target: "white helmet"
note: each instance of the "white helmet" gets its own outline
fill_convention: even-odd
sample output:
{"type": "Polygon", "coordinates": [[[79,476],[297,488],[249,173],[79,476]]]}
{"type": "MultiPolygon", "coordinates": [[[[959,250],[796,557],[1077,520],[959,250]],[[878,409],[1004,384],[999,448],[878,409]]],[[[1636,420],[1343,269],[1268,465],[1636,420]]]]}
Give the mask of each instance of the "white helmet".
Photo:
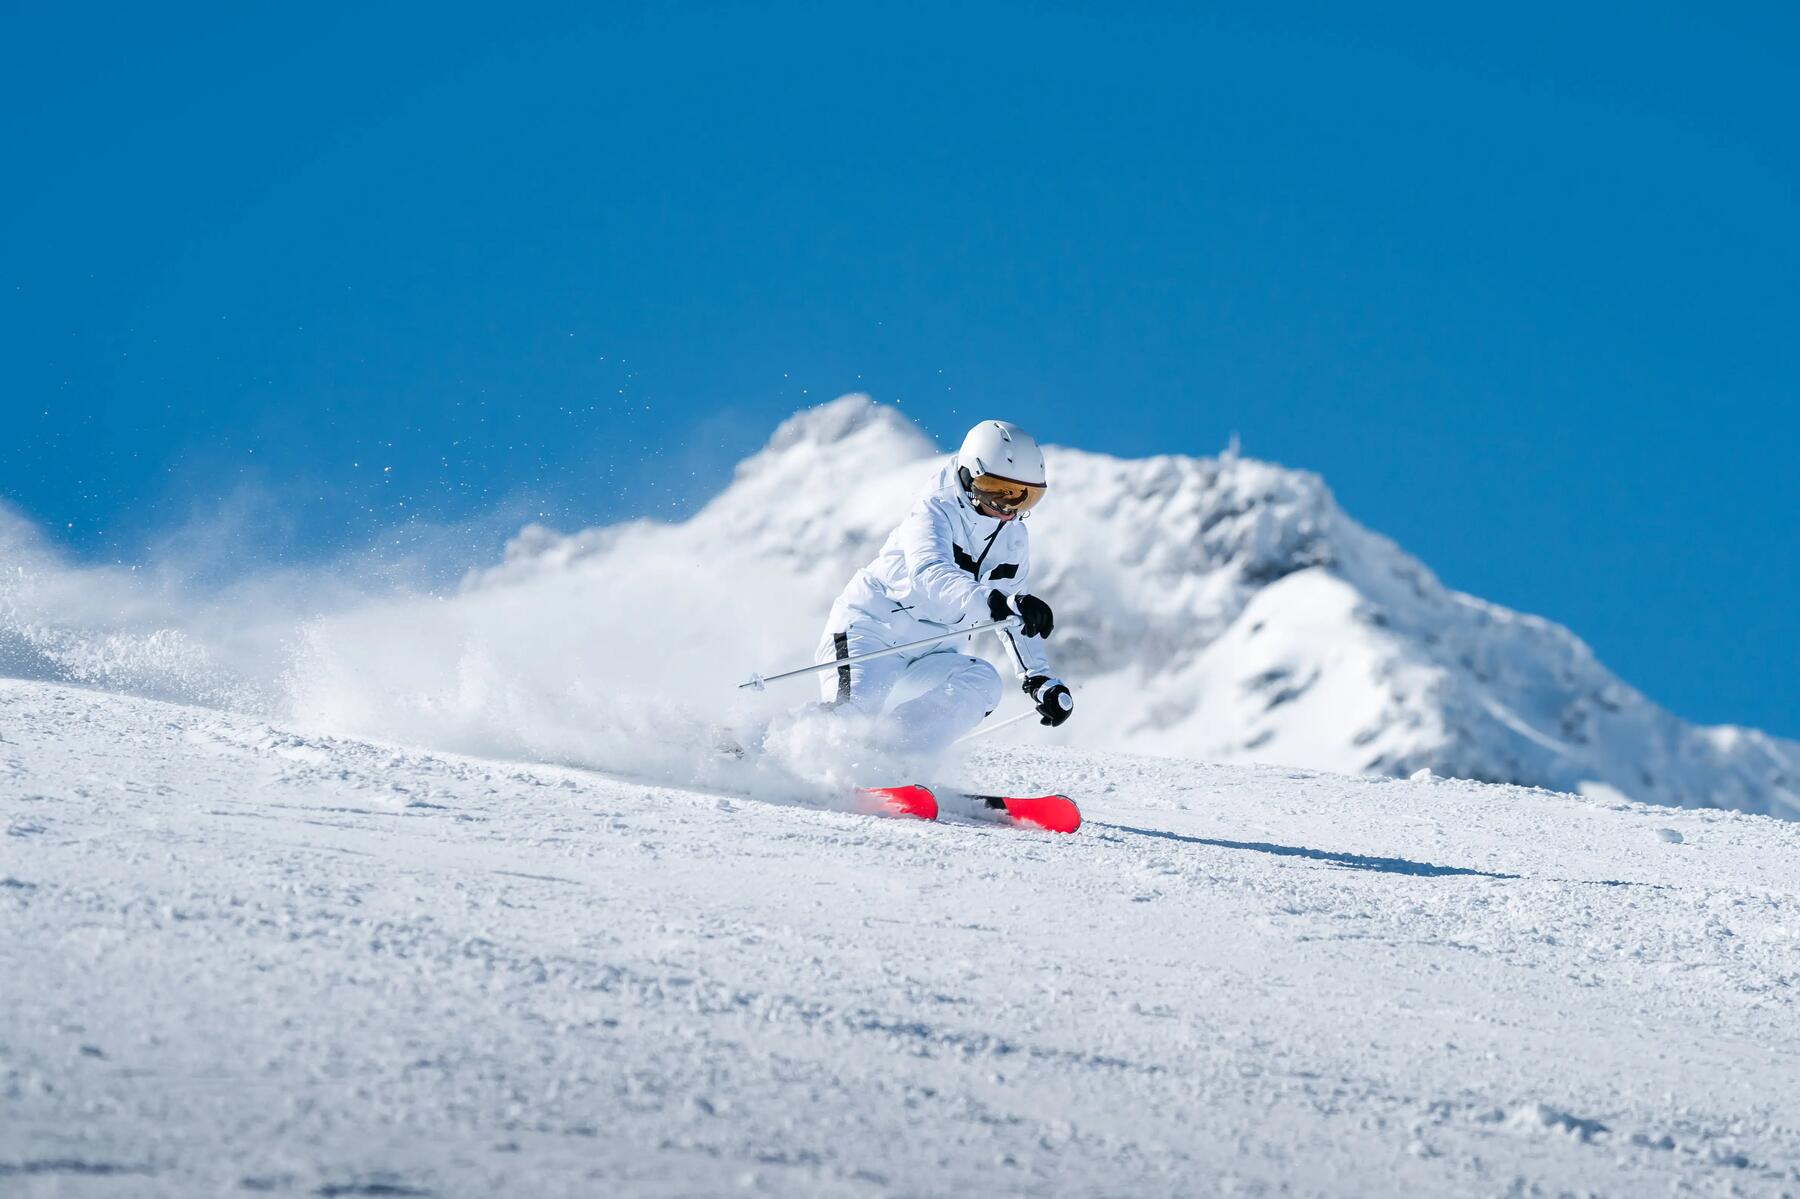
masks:
{"type": "Polygon", "coordinates": [[[989,420],[981,422],[970,430],[957,454],[958,476],[965,491],[971,499],[1010,516],[1019,515],[1030,509],[1042,498],[1047,486],[1043,454],[1037,442],[1029,433],[1009,422],[989,420]]]}

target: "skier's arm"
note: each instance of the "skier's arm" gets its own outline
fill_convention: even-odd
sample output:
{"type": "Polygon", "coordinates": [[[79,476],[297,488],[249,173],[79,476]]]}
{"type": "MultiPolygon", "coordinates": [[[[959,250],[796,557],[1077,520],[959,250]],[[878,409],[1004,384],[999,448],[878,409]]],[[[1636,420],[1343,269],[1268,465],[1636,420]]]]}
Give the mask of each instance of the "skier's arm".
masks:
{"type": "MultiPolygon", "coordinates": [[[[1060,725],[1069,718],[1073,710],[1072,696],[1066,684],[1048,673],[1047,658],[1037,638],[1020,635],[1018,631],[1009,628],[996,630],[1009,656],[1019,672],[1023,691],[1030,697],[1045,725],[1060,725]]],[[[996,619],[1008,612],[1007,598],[1000,590],[990,594],[990,603],[996,619]]],[[[1048,620],[1048,607],[1037,601],[1044,619],[1048,620]]],[[[1033,617],[1026,615],[1027,624],[1033,617]]],[[[1027,601],[1033,597],[1023,596],[1027,601]]]]}
{"type": "Polygon", "coordinates": [[[1025,636],[1021,630],[1012,628],[996,629],[1008,658],[1018,672],[1022,688],[1037,708],[1042,725],[1056,726],[1066,722],[1072,714],[1073,702],[1069,687],[1051,674],[1043,642],[1055,625],[1048,605],[1028,595],[1029,561],[1025,547],[1021,546],[1017,573],[1008,592],[995,591],[990,600],[995,616],[1001,615],[1003,603],[1008,610],[1021,611],[1027,629],[1035,625],[1043,631],[1035,636],[1025,636]]]}
{"type": "Polygon", "coordinates": [[[965,617],[985,618],[987,587],[980,584],[953,559],[954,543],[949,515],[936,504],[926,500],[917,505],[900,527],[900,545],[913,581],[912,594],[916,617],[953,625],[965,617]]]}
{"type": "MultiPolygon", "coordinates": [[[[1043,637],[1026,637],[1018,629],[1002,628],[994,631],[1001,641],[1008,662],[1014,666],[1020,680],[1036,675],[1047,676],[1051,674],[1043,637]]],[[[1005,592],[1010,602],[1014,596],[1025,595],[1030,572],[1028,550],[1022,545],[1019,551],[1018,571],[1005,592]]]]}
{"type": "Polygon", "coordinates": [[[1033,675],[1046,675],[1050,674],[1047,656],[1042,638],[1027,637],[1015,628],[1002,628],[994,630],[1001,641],[1008,662],[1012,664],[1020,680],[1033,675]]]}

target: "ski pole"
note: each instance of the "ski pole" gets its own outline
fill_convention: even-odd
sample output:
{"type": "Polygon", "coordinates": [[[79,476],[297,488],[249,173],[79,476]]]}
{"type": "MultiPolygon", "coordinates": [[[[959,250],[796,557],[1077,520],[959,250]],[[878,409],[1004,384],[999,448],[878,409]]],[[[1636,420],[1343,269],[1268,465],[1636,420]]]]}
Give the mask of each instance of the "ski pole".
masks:
{"type": "Polygon", "coordinates": [[[999,620],[984,622],[894,646],[787,671],[766,677],[755,673],[749,680],[738,685],[738,689],[764,690],[767,683],[838,668],[898,653],[989,629],[1019,627],[1019,617],[1009,617],[999,620]]]}
{"type": "Polygon", "coordinates": [[[1036,708],[1032,708],[996,723],[986,724],[955,740],[952,744],[961,744],[990,734],[1031,717],[1039,714],[1036,708]]]}

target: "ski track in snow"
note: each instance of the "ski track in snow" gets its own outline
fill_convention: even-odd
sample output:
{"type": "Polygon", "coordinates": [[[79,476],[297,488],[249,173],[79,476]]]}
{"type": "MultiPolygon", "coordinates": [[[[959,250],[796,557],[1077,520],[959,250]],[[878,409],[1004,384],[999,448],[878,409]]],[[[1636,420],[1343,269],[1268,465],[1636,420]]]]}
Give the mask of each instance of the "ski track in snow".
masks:
{"type": "Polygon", "coordinates": [[[972,767],[988,786],[1062,789],[1080,799],[1090,824],[1074,838],[967,823],[933,825],[771,804],[566,768],[473,759],[300,733],[230,714],[49,684],[0,679],[0,1194],[15,1195],[1369,1194],[1800,1193],[1800,1060],[1793,1037],[1800,942],[1800,825],[1735,813],[1675,810],[1446,780],[1411,782],[1053,750],[987,749],[972,767]]]}

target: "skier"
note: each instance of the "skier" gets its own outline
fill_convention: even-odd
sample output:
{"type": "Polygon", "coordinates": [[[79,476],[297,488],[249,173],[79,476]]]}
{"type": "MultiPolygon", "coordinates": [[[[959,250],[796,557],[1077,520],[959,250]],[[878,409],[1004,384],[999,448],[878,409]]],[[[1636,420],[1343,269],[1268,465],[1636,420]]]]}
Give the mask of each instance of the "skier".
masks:
{"type": "MultiPolygon", "coordinates": [[[[1051,606],[1025,591],[1029,576],[1028,535],[1022,518],[1043,497],[1047,484],[1042,451],[1030,435],[1012,423],[988,420],[971,428],[955,458],[941,469],[873,560],[853,577],[833,605],[814,660],[825,663],[929,637],[958,627],[1017,616],[1019,627],[996,630],[1007,657],[1045,725],[1060,725],[1073,713],[1071,690],[1051,674],[1043,643],[1054,627],[1051,606]]],[[[826,710],[874,717],[886,711],[899,748],[920,752],[939,751],[990,714],[1003,698],[999,673],[986,661],[958,651],[955,639],[899,654],[844,665],[820,675],[826,710]]]]}

